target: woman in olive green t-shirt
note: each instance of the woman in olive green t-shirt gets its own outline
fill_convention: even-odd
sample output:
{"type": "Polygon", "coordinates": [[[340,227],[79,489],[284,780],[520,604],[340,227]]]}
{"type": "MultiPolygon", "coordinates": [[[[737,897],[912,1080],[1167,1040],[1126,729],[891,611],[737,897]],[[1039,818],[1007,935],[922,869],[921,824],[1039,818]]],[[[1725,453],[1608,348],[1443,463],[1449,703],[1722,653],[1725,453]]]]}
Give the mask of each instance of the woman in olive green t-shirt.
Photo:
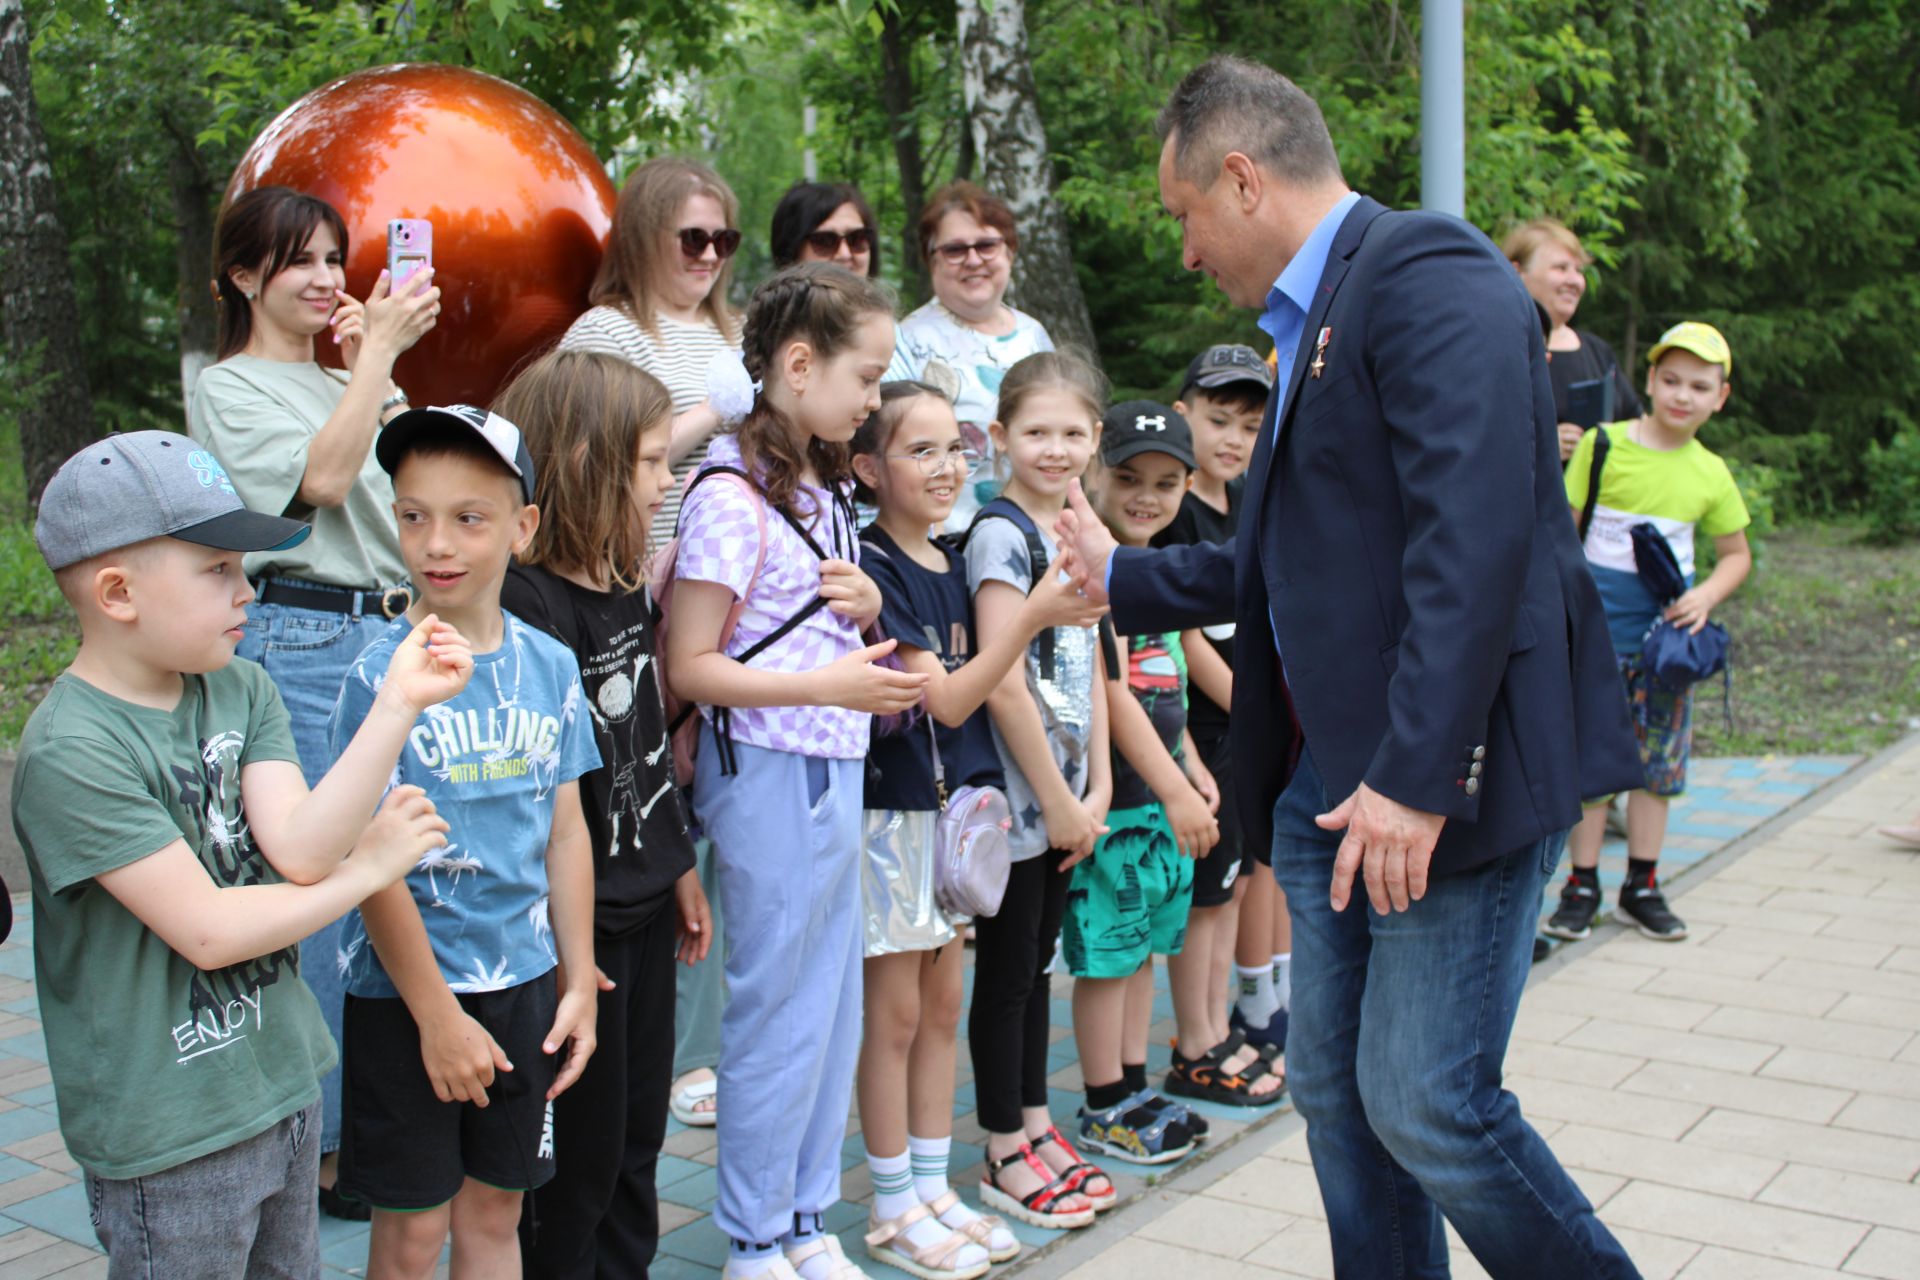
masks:
{"type": "MultiPolygon", "coordinates": [[[[371,454],[380,423],[404,409],[407,400],[391,380],[394,361],[435,325],[440,297],[427,271],[413,276],[392,296],[384,272],[363,305],[344,292],[345,224],[326,202],[284,187],[264,187],[238,197],[223,211],[216,236],[220,360],[199,375],[189,408],[189,433],[221,460],[239,496],[251,508],[309,521],[314,533],[296,548],[249,555],[245,569],[259,591],[236,655],[262,664],[286,703],[301,765],[311,786],[330,766],[327,725],[348,666],[408,602],[388,479],[371,454]],[[316,360],[314,343],[325,333],[342,350],[346,372],[323,368],[316,360]]],[[[337,922],[303,942],[301,972],[339,1040],[343,992],[337,972],[337,922]]],[[[332,1174],[341,1131],[339,1073],[324,1079],[322,1207],[339,1216],[367,1216],[334,1197],[332,1174]]]]}

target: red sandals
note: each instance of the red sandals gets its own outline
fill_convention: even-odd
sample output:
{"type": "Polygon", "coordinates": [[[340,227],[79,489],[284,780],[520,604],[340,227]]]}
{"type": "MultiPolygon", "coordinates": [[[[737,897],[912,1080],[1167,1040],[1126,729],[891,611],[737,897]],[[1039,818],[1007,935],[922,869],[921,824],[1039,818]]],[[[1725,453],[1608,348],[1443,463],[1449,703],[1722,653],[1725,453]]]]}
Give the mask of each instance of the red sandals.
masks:
{"type": "Polygon", "coordinates": [[[1073,1229],[1091,1225],[1097,1217],[1092,1197],[1080,1192],[1052,1173],[1034,1152],[1032,1146],[1024,1142],[1007,1157],[987,1161],[980,1192],[982,1203],[1030,1225],[1050,1229],[1073,1229]],[[1022,1198],[998,1185],[996,1174],[1015,1163],[1024,1163],[1044,1184],[1038,1189],[1022,1198]],[[1068,1209],[1063,1205],[1077,1199],[1089,1205],[1085,1209],[1068,1209]]]}

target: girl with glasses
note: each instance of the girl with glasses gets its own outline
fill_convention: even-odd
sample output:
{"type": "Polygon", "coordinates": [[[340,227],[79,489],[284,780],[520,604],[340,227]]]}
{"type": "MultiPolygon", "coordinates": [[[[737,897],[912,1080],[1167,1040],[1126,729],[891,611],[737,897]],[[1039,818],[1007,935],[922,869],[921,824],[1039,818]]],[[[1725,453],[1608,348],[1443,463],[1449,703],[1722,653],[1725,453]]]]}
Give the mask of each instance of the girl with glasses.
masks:
{"type": "Polygon", "coordinates": [[[916,379],[957,386],[953,405],[966,444],[980,458],[960,493],[947,526],[956,532],[966,528],[976,510],[998,492],[994,449],[988,435],[1005,371],[1029,355],[1053,350],[1053,342],[1039,321],[1005,303],[1012,264],[1020,243],[1011,209],[1002,201],[970,183],[956,182],[939,189],[929,198],[917,225],[918,241],[929,271],[934,297],[900,322],[890,379],[916,379]],[[949,376],[929,371],[936,364],[951,372],[949,376]]]}
{"type": "Polygon", "coordinates": [[[872,211],[857,187],[849,183],[821,183],[800,181],[788,189],[774,212],[770,232],[770,246],[776,269],[804,262],[832,262],[862,276],[877,277],[879,273],[878,237],[872,211]]]}

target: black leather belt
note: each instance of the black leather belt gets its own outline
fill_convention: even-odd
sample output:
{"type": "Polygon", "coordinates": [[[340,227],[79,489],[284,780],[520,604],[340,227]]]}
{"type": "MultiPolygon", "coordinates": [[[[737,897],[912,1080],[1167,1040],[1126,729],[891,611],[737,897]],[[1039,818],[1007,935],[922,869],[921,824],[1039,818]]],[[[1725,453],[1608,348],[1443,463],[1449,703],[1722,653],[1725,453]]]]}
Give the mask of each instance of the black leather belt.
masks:
{"type": "Polygon", "coordinates": [[[360,589],[338,588],[297,583],[282,579],[263,579],[256,584],[259,602],[357,616],[375,614],[390,619],[397,618],[411,607],[414,599],[411,589],[405,586],[360,589]]]}

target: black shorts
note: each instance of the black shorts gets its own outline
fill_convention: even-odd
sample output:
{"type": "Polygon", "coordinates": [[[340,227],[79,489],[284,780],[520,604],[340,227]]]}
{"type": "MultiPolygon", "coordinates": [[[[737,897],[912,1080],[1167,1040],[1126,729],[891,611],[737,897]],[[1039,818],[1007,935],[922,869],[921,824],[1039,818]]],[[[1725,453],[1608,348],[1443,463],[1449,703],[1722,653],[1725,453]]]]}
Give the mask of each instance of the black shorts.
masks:
{"type": "Polygon", "coordinates": [[[1195,866],[1192,906],[1202,908],[1222,906],[1232,900],[1234,886],[1240,875],[1248,870],[1233,783],[1232,766],[1227,735],[1216,737],[1195,736],[1194,741],[1203,762],[1214,777],[1222,799],[1217,816],[1221,839],[1195,866]]]}
{"type": "Polygon", "coordinates": [[[457,995],[462,1008],[493,1037],[515,1069],[496,1073],[485,1108],[462,1102],[443,1103],[436,1097],[424,1066],[418,1028],[403,999],[346,996],[344,1020],[343,1123],[339,1184],[341,1194],[381,1209],[403,1211],[433,1208],[452,1200],[468,1177],[501,1189],[522,1191],[541,1186],[553,1177],[552,1109],[545,1096],[555,1077],[558,1055],[546,1054],[541,1047],[557,1013],[556,974],[552,972],[503,991],[457,995]]]}

